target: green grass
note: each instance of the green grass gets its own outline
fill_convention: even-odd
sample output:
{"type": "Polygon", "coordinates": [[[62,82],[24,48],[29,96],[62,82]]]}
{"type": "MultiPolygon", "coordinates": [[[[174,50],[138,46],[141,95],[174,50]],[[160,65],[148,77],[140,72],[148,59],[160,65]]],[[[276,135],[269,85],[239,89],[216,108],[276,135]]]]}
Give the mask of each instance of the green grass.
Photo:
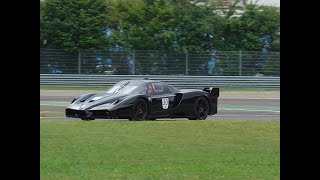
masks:
{"type": "Polygon", "coordinates": [[[61,110],[62,111],[40,111],[40,117],[60,117],[65,116],[65,112],[61,110]]]}
{"type": "MultiPolygon", "coordinates": [[[[42,90],[87,90],[100,91],[104,91],[107,89],[107,85],[106,87],[83,86],[55,86],[41,85],[40,88],[42,90]]],[[[220,87],[220,91],[278,91],[281,89],[279,88],[256,88],[238,87],[220,87]]]]}
{"type": "Polygon", "coordinates": [[[141,122],[96,120],[88,122],[82,121],[40,121],[40,179],[130,179],[134,180],[149,179],[201,179],[280,179],[280,121],[265,121],[261,122],[255,121],[145,121],[141,122]]]}

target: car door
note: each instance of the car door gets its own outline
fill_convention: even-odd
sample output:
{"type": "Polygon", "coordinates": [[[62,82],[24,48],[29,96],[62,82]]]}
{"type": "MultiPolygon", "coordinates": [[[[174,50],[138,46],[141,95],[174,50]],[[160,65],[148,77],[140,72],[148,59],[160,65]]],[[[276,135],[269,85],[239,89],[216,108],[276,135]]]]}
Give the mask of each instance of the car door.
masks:
{"type": "Polygon", "coordinates": [[[152,114],[156,114],[158,116],[165,116],[171,113],[170,112],[170,111],[173,107],[175,95],[169,89],[168,85],[161,83],[155,82],[157,83],[150,83],[148,86],[148,94],[150,94],[151,100],[151,110],[152,114]]]}

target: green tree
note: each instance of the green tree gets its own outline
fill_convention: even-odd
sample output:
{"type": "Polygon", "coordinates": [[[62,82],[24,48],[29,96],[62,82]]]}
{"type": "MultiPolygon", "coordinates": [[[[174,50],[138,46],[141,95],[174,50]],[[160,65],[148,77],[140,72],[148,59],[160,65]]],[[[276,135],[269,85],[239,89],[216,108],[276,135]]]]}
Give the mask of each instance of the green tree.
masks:
{"type": "Polygon", "coordinates": [[[44,41],[46,43],[46,47],[55,48],[62,48],[69,51],[74,51],[80,49],[92,49],[101,48],[111,45],[108,39],[102,32],[103,28],[106,27],[107,22],[107,6],[105,0],[47,0],[40,3],[40,27],[42,46],[44,41]]]}
{"type": "Polygon", "coordinates": [[[190,1],[184,0],[177,0],[173,2],[174,10],[174,26],[177,42],[178,50],[198,51],[202,51],[215,49],[219,49],[224,45],[220,41],[221,35],[224,28],[224,18],[220,16],[213,13],[215,6],[211,5],[207,1],[195,2],[191,3],[190,1]]]}
{"type": "Polygon", "coordinates": [[[171,47],[171,41],[173,34],[171,30],[171,26],[173,22],[172,7],[168,6],[165,0],[156,0],[152,1],[148,0],[143,0],[138,2],[124,1],[123,3],[119,3],[117,7],[119,16],[121,17],[121,21],[119,23],[119,28],[115,30],[114,34],[114,38],[118,40],[118,44],[122,45],[124,47],[142,50],[143,49],[166,49],[171,47]]]}
{"type": "Polygon", "coordinates": [[[263,43],[260,38],[264,35],[270,35],[272,40],[276,36],[279,31],[280,23],[280,11],[278,8],[270,6],[260,6],[253,4],[249,4],[245,6],[245,10],[243,14],[239,17],[234,17],[230,16],[230,17],[226,22],[226,28],[224,31],[224,36],[228,45],[228,50],[240,50],[255,51],[259,51],[263,48],[263,43]]]}
{"type": "Polygon", "coordinates": [[[272,41],[270,45],[270,49],[268,50],[278,52],[280,51],[280,29],[279,32],[275,34],[272,38],[272,41]]]}
{"type": "MultiPolygon", "coordinates": [[[[212,6],[208,6],[205,4],[200,5],[195,2],[197,1],[192,2],[185,0],[143,0],[134,2],[128,1],[124,1],[118,4],[118,13],[121,18],[119,22],[119,28],[115,32],[115,37],[122,46],[137,49],[152,49],[172,51],[175,50],[194,50],[198,51],[212,49],[213,47],[217,48],[221,48],[223,44],[220,41],[220,36],[224,28],[224,18],[213,13],[212,10],[212,6]]],[[[206,1],[202,1],[203,3],[207,3],[206,1]]]]}

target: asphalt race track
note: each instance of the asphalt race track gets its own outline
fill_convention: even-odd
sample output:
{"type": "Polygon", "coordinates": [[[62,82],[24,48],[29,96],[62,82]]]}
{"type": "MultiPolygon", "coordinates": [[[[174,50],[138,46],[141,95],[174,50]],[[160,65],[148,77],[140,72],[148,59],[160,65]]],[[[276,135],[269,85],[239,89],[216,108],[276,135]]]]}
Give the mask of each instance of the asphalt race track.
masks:
{"type": "MultiPolygon", "coordinates": [[[[218,100],[218,113],[212,116],[208,116],[207,120],[272,120],[280,120],[280,99],[279,95],[252,95],[249,91],[245,95],[232,93],[226,94],[220,93],[220,96],[218,100]]],[[[83,93],[78,91],[66,91],[40,90],[40,112],[47,111],[63,111],[68,103],[76,96],[83,93]]],[[[75,118],[57,117],[40,117],[40,120],[81,120],[75,118]]],[[[175,120],[187,120],[185,119],[172,119],[175,120]]]]}

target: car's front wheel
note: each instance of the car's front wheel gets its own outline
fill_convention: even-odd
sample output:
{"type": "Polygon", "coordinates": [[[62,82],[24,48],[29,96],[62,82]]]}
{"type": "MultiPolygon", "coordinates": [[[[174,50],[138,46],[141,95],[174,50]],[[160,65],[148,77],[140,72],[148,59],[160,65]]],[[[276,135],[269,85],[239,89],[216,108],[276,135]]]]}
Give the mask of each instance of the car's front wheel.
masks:
{"type": "Polygon", "coordinates": [[[154,121],[157,119],[154,117],[150,117],[149,120],[154,121]]]}
{"type": "Polygon", "coordinates": [[[145,100],[141,99],[137,99],[134,104],[133,106],[132,115],[129,119],[131,121],[141,121],[146,119],[148,112],[148,106],[145,100]]]}
{"type": "Polygon", "coordinates": [[[204,97],[198,97],[200,98],[196,99],[195,104],[193,109],[194,113],[193,116],[188,118],[190,120],[205,120],[207,117],[209,113],[209,104],[208,100],[204,97]]]}
{"type": "Polygon", "coordinates": [[[82,118],[81,119],[81,120],[86,121],[96,120],[95,119],[95,118],[84,117],[82,118]]]}

